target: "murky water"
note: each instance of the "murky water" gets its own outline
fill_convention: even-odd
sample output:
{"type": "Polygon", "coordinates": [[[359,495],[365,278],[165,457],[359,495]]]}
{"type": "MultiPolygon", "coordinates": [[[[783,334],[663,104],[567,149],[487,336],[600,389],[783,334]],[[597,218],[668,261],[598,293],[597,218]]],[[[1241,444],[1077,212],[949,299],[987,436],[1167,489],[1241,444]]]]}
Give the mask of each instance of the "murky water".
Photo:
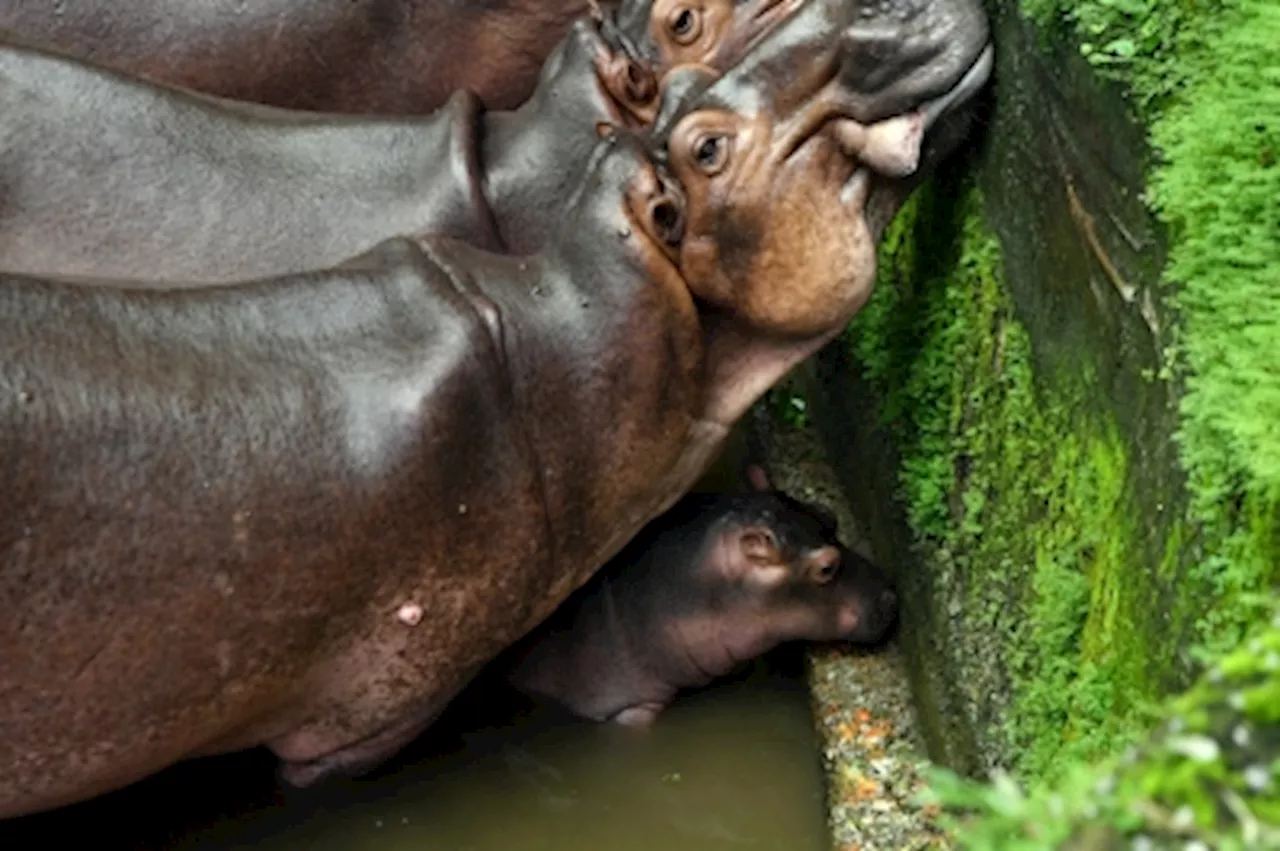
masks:
{"type": "Polygon", "coordinates": [[[706,851],[827,851],[822,779],[808,701],[794,653],[756,664],[738,677],[682,699],[646,733],[577,721],[483,685],[465,695],[448,715],[400,759],[372,777],[304,792],[282,790],[274,781],[272,760],[263,752],[193,762],[89,804],[0,825],[0,849],[35,849],[96,836],[95,847],[190,851],[252,848],[264,851],[706,851]]]}

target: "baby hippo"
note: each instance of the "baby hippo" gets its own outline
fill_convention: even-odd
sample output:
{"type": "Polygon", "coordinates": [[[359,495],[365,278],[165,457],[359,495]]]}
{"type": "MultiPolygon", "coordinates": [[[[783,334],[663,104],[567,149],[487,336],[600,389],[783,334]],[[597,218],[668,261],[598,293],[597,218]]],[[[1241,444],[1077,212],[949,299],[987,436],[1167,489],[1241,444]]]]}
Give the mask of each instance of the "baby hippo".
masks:
{"type": "Polygon", "coordinates": [[[542,624],[512,648],[506,677],[520,691],[553,699],[581,717],[636,726],[649,725],[681,689],[702,686],[784,642],[796,640],[848,640],[870,644],[882,640],[897,616],[898,599],[886,577],[872,564],[839,543],[834,516],[772,489],[759,467],[749,472],[756,492],[741,494],[691,494],[648,525],[626,548],[542,624]]]}

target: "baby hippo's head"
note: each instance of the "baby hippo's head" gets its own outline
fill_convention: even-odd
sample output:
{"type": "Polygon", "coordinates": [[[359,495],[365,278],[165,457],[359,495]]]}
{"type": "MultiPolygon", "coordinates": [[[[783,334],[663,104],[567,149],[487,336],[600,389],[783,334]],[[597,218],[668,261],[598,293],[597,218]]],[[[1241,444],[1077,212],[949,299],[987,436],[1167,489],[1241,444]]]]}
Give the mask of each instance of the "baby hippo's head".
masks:
{"type": "Polygon", "coordinates": [[[715,573],[734,587],[730,593],[751,615],[739,622],[740,628],[761,631],[755,638],[742,637],[748,645],[771,645],[793,640],[878,642],[885,637],[897,619],[898,598],[887,576],[869,561],[840,543],[836,519],[824,509],[769,489],[757,467],[752,473],[759,492],[737,498],[720,523],[716,542],[712,549],[715,573]]]}

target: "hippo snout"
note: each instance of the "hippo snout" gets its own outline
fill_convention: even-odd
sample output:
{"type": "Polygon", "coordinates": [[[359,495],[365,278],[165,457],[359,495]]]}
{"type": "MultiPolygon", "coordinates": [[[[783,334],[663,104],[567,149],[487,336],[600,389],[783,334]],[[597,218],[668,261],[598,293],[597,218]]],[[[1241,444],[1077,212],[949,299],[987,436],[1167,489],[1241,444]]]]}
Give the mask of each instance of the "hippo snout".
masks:
{"type": "Polygon", "coordinates": [[[886,638],[897,621],[899,612],[899,599],[895,590],[886,587],[876,591],[858,593],[842,607],[840,615],[840,631],[842,639],[861,644],[877,644],[886,638]]]}
{"type": "Polygon", "coordinates": [[[859,120],[869,123],[912,109],[924,102],[944,96],[956,86],[982,57],[990,39],[990,27],[981,4],[973,0],[932,0],[926,3],[909,0],[861,0],[850,24],[841,34],[842,82],[852,92],[858,92],[864,99],[859,120]]]}

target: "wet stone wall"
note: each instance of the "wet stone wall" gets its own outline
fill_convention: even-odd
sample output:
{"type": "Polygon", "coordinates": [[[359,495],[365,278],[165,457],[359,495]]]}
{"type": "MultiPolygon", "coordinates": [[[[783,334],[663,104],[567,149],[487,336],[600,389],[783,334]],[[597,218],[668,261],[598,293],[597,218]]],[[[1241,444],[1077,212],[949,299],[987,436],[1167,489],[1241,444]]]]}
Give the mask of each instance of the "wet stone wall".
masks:
{"type": "Polygon", "coordinates": [[[935,760],[977,776],[1002,767],[1025,779],[1050,781],[1068,765],[1112,755],[1151,728],[1150,707],[1192,682],[1206,654],[1228,650],[1270,610],[1260,604],[1280,580],[1280,470],[1265,466],[1272,448],[1280,452],[1280,405],[1271,428],[1265,419],[1280,382],[1280,325],[1280,280],[1265,288],[1266,269],[1280,270],[1280,169],[1273,169],[1280,111],[1261,114],[1272,98],[1230,70],[1253,62],[1252,78],[1280,84],[1280,68],[1249,46],[1280,43],[1280,21],[1261,3],[1027,3],[999,0],[990,6],[998,51],[996,78],[973,142],[913,197],[884,240],[877,295],[844,335],[776,393],[802,396],[862,532],[905,591],[903,646],[925,738],[935,760]],[[1245,409],[1222,412],[1221,400],[1233,398],[1245,409]]]}

